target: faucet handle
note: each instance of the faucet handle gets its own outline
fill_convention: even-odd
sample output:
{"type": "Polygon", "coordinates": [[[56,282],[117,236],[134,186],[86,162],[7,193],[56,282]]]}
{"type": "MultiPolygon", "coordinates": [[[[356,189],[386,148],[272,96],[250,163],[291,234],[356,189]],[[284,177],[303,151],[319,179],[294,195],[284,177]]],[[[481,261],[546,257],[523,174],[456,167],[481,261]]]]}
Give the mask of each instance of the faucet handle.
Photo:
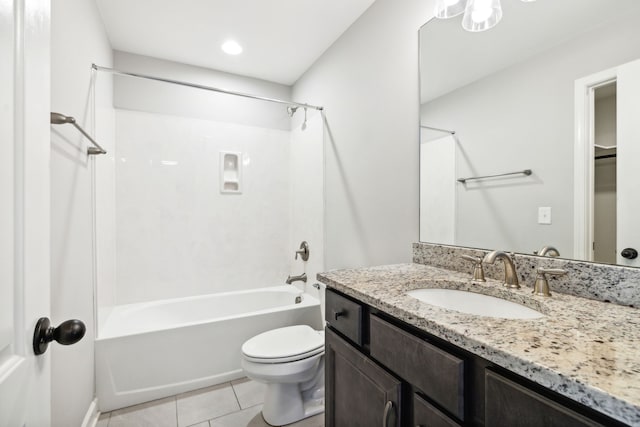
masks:
{"type": "Polygon", "coordinates": [[[300,245],[300,249],[295,252],[295,260],[299,259],[298,258],[298,255],[300,255],[302,260],[304,261],[308,261],[310,252],[308,243],[306,241],[302,241],[300,245]]]}
{"type": "Polygon", "coordinates": [[[483,263],[482,265],[483,258],[466,255],[462,254],[460,258],[470,261],[474,263],[473,279],[475,281],[484,282],[486,281],[484,276],[483,263]]]}
{"type": "Polygon", "coordinates": [[[537,270],[537,274],[535,283],[534,288],[532,293],[538,296],[550,297],[551,295],[548,282],[546,275],[563,275],[567,274],[567,270],[561,269],[547,268],[539,267],[537,270]]]}
{"type": "Polygon", "coordinates": [[[563,269],[555,268],[547,268],[539,267],[537,271],[542,274],[559,275],[563,275],[567,274],[567,271],[563,269]]]}

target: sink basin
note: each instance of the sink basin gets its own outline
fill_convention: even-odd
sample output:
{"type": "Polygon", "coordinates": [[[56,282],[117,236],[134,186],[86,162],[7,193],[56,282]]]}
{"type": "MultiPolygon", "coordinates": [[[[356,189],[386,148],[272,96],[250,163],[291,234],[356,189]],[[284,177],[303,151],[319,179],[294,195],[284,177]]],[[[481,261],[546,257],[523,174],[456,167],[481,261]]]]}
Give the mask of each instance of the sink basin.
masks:
{"type": "Polygon", "coordinates": [[[408,295],[425,303],[447,309],[469,314],[481,316],[511,319],[534,319],[544,317],[542,313],[517,303],[494,297],[472,292],[449,289],[430,289],[419,289],[407,292],[408,295]]]}

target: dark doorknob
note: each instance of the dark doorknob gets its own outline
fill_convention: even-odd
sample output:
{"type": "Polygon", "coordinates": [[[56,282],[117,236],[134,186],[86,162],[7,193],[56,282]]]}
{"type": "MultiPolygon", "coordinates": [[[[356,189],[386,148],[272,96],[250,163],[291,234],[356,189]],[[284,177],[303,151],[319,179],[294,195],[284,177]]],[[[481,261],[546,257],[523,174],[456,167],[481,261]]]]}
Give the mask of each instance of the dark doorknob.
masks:
{"type": "Polygon", "coordinates": [[[82,321],[75,319],[68,320],[62,323],[57,327],[52,327],[50,321],[47,317],[43,317],[38,320],[35,329],[33,339],[33,347],[35,355],[41,355],[47,350],[49,342],[54,340],[63,345],[71,345],[81,340],[86,332],[86,327],[82,321]]]}
{"type": "Polygon", "coordinates": [[[622,250],[621,255],[623,258],[630,259],[634,259],[638,257],[638,251],[632,248],[626,248],[622,250]]]}

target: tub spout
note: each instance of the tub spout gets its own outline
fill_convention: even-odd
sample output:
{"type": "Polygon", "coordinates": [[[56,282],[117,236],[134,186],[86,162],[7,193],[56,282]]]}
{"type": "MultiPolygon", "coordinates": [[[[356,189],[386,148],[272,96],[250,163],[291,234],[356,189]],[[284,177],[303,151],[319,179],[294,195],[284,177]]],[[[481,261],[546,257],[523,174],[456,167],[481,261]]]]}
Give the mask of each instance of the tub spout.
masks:
{"type": "Polygon", "coordinates": [[[286,284],[292,284],[292,283],[297,281],[301,281],[305,283],[307,282],[307,278],[306,273],[301,274],[303,275],[295,276],[291,276],[290,274],[286,280],[286,284]]]}

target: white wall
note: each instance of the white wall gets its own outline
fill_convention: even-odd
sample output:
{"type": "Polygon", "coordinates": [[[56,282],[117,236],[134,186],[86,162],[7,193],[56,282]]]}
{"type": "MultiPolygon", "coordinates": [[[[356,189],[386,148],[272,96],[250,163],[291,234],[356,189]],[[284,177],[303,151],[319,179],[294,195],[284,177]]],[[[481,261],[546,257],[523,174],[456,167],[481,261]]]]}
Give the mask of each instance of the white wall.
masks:
{"type": "MultiPolygon", "coordinates": [[[[219,94],[199,89],[135,78],[118,76],[115,80],[114,107],[119,108],[173,115],[288,130],[291,124],[286,112],[286,105],[277,104],[225,94],[219,94]]],[[[115,68],[126,71],[246,93],[285,100],[289,100],[291,96],[291,87],[262,80],[235,75],[204,68],[117,51],[114,56],[115,68]]]]}
{"type": "Polygon", "coordinates": [[[489,175],[532,168],[533,176],[506,180],[485,181],[458,186],[458,220],[455,244],[483,248],[499,248],[518,252],[531,253],[545,245],[554,245],[564,257],[571,257],[573,249],[573,204],[574,80],[631,60],[640,56],[640,30],[635,19],[626,18],[621,22],[614,23],[557,46],[531,59],[422,105],[422,122],[456,130],[462,153],[458,161],[458,175],[463,176],[489,175]],[[552,225],[537,224],[538,207],[552,207],[552,225]]]}
{"type": "MultiPolygon", "coordinates": [[[[52,425],[62,427],[79,426],[94,396],[94,369],[93,346],[94,335],[93,302],[91,164],[86,155],[86,142],[77,130],[69,125],[51,127],[51,308],[53,325],[71,318],[81,319],[87,325],[87,332],[83,340],[72,346],[51,345],[52,354],[52,425]]],[[[91,130],[90,63],[112,64],[112,53],[94,2],[81,0],[52,1],[51,50],[51,110],[74,116],[85,129],[91,130]]],[[[100,95],[106,106],[111,104],[111,90],[100,95]]]]}
{"type": "Polygon", "coordinates": [[[418,28],[432,16],[433,1],[415,0],[377,0],[321,57],[294,85],[292,99],[324,106],[326,115],[325,132],[326,167],[326,269],[411,261],[411,242],[418,240],[418,162],[419,150],[418,28]]]}

